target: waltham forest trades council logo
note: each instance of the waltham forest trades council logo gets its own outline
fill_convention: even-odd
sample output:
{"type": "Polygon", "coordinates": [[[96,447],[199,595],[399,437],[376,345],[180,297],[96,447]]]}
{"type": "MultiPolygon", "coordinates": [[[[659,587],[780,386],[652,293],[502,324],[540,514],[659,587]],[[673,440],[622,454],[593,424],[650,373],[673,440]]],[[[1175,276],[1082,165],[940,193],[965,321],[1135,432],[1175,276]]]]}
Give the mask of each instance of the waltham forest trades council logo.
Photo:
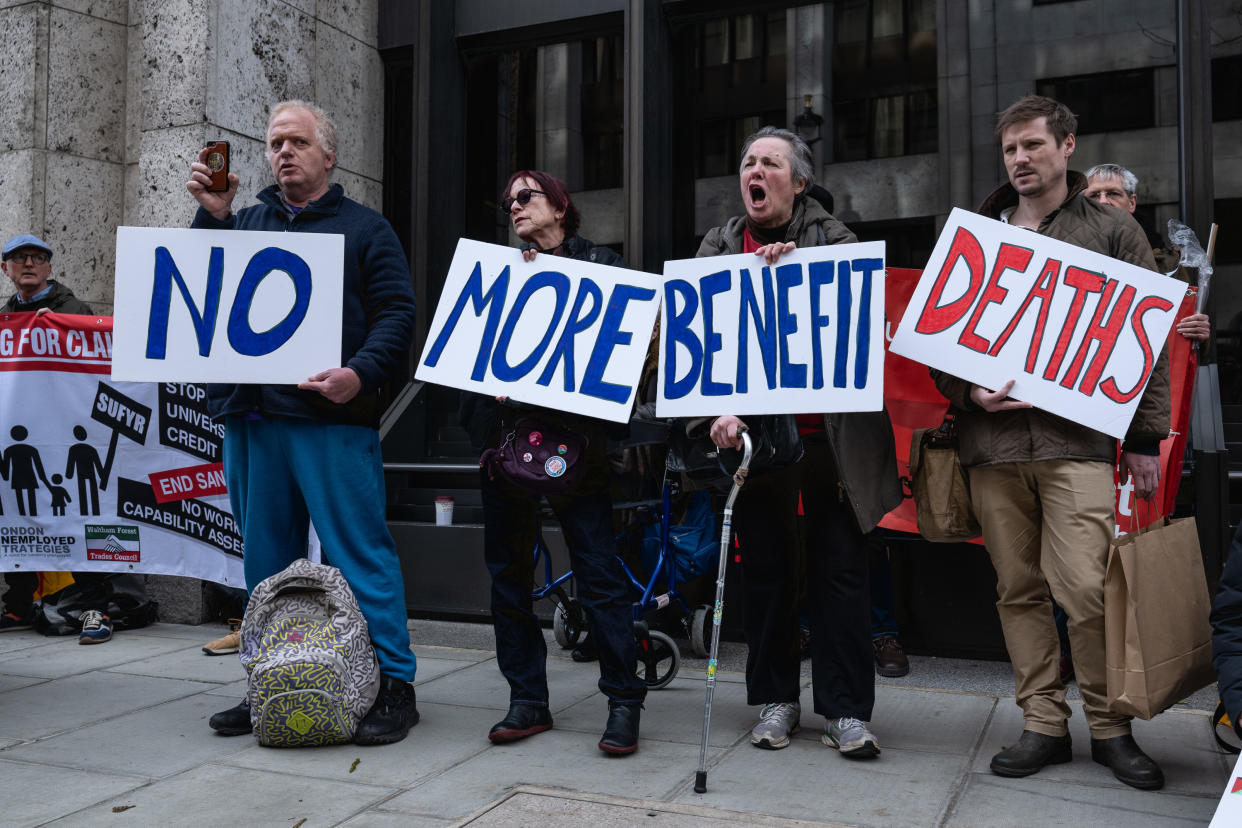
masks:
{"type": "Polygon", "coordinates": [[[137,526],[115,526],[86,524],[85,529],[87,560],[101,561],[140,562],[139,530],[137,526]]]}

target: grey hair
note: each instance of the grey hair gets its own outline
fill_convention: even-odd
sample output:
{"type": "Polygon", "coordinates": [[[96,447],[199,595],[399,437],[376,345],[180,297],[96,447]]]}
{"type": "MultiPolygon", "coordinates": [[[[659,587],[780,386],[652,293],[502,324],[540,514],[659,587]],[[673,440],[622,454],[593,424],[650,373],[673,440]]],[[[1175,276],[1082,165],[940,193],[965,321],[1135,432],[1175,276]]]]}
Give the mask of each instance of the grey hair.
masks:
{"type": "Polygon", "coordinates": [[[310,113],[315,122],[316,137],[321,148],[324,152],[335,156],[337,149],[337,131],[334,123],[322,108],[303,100],[297,99],[293,99],[278,102],[270,108],[268,123],[269,130],[273,120],[285,111],[292,109],[301,109],[310,113]]]}
{"type": "Polygon", "coordinates": [[[760,128],[746,139],[742,148],[739,166],[739,175],[750,147],[755,141],[769,137],[782,139],[788,143],[792,150],[790,160],[795,184],[799,179],[806,183],[801,194],[806,194],[814,184],[814,168],[812,151],[805,140],[790,130],[768,125],[760,128]]]}
{"type": "Polygon", "coordinates": [[[1093,178],[1099,176],[1107,179],[1114,178],[1120,179],[1127,195],[1133,196],[1137,194],[1138,179],[1136,175],[1126,168],[1116,164],[1107,163],[1095,165],[1086,171],[1085,178],[1089,181],[1093,178]]]}

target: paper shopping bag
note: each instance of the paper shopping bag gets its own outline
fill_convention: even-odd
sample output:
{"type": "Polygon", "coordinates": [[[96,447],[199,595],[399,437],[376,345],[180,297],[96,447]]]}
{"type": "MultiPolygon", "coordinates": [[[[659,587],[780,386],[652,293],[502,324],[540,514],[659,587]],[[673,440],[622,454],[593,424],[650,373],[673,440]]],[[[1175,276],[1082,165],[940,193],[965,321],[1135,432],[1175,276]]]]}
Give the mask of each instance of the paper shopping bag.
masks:
{"type": "Polygon", "coordinates": [[[1216,679],[1211,660],[1210,603],[1194,518],[1171,520],[1166,517],[1148,528],[1117,538],[1112,544],[1106,569],[1104,602],[1105,616],[1107,695],[1110,710],[1148,720],[1216,679]]]}

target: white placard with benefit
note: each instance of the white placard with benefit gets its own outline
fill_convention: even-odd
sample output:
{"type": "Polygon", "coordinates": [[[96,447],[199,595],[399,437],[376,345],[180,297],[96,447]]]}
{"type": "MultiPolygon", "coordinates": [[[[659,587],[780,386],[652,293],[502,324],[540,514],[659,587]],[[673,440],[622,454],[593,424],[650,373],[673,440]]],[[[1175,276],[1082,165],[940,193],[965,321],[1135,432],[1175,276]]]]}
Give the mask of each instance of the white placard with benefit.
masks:
{"type": "Polygon", "coordinates": [[[516,249],[461,238],[455,252],[416,373],[416,379],[617,422],[627,422],[658,310],[658,279],[651,274],[545,254],[528,263],[516,249]]]}
{"type": "Polygon", "coordinates": [[[665,262],[657,412],[660,417],[877,411],[883,406],[884,266],[885,246],[881,241],[796,249],[770,267],[753,253],[665,262]]]}
{"type": "Polygon", "coordinates": [[[1009,396],[1116,437],[1124,438],[1172,324],[1187,285],[1175,279],[1018,227],[956,209],[951,214],[890,345],[889,350],[992,390],[1015,380],[1009,396]]]}
{"type": "Polygon", "coordinates": [[[116,380],[245,383],[298,383],[312,375],[341,364],[344,236],[336,234],[122,227],[117,230],[117,258],[112,375],[116,380]]]}

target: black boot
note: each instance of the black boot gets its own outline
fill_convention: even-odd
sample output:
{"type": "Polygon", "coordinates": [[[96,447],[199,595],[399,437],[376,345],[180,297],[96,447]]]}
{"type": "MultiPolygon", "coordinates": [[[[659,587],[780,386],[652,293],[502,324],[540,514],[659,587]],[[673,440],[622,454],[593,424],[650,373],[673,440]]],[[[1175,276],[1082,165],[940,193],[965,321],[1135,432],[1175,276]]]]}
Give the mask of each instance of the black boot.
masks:
{"type": "Polygon", "coordinates": [[[240,704],[232,708],[212,715],[209,721],[209,726],[223,736],[232,736],[248,734],[252,732],[251,709],[247,700],[243,700],[240,704]]]}
{"type": "Polygon", "coordinates": [[[992,758],[990,767],[993,773],[1007,777],[1024,777],[1034,774],[1047,765],[1071,762],[1072,756],[1070,734],[1059,737],[1049,736],[1029,730],[1024,730],[1017,744],[1003,750],[992,758]]]}
{"type": "Polygon", "coordinates": [[[497,744],[515,741],[550,729],[554,726],[548,707],[526,704],[512,704],[505,718],[493,726],[489,733],[489,740],[497,744]]]}
{"type": "Polygon", "coordinates": [[[1141,750],[1131,735],[1127,735],[1106,739],[1091,739],[1091,754],[1094,761],[1110,768],[1117,779],[1135,788],[1145,790],[1155,790],[1163,787],[1164,781],[1162,772],[1157,764],[1141,750]]]}
{"type": "Polygon", "coordinates": [[[381,673],[379,693],[374,704],[357,728],[354,737],[354,742],[359,745],[378,745],[398,742],[406,737],[411,727],[417,724],[420,718],[417,710],[415,690],[409,682],[381,673]]]}
{"type": "Polygon", "coordinates": [[[608,721],[603,735],[598,745],[599,749],[609,754],[618,755],[626,755],[635,752],[638,746],[639,727],[642,704],[626,704],[610,701],[608,721]]]}

